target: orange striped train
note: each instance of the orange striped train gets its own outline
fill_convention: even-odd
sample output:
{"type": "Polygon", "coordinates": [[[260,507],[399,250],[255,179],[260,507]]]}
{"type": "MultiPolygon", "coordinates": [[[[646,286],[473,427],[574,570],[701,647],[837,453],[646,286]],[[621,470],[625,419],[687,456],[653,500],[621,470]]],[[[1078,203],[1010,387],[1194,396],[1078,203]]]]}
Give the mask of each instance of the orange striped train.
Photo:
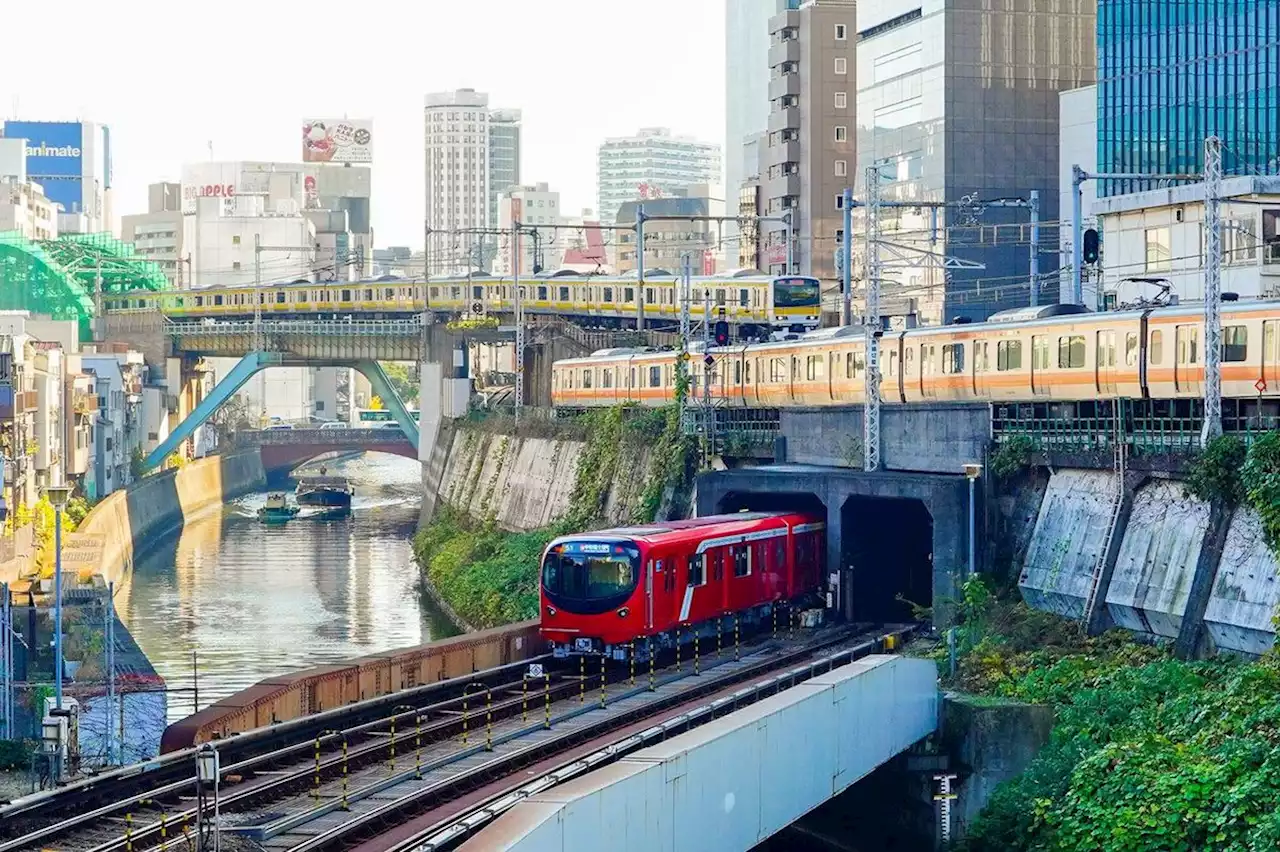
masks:
{"type": "MultiPolygon", "coordinates": [[[[986,322],[885,332],[881,341],[881,401],[886,404],[944,401],[1081,401],[1118,398],[1164,400],[1201,398],[1204,375],[1202,305],[1097,313],[1070,304],[999,313],[986,322]]],[[[699,393],[709,372],[712,396],[731,407],[765,408],[851,405],[863,401],[866,375],[863,331],[859,328],[822,329],[794,340],[711,349],[714,364],[708,369],[699,353],[690,358],[692,388],[699,393]]],[[[553,367],[552,404],[559,409],[602,407],[625,403],[658,406],[675,400],[675,351],[604,350],[588,357],[557,361],[553,367]]],[[[1280,396],[1280,302],[1228,302],[1223,308],[1222,386],[1224,398],[1257,399],[1280,396]]]]}

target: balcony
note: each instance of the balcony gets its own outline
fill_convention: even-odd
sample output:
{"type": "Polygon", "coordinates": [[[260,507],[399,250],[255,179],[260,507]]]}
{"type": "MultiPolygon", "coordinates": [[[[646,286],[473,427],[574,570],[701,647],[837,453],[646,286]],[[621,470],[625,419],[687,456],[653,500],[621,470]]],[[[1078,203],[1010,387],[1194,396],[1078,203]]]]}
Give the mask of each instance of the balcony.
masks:
{"type": "Polygon", "coordinates": [[[801,89],[801,76],[797,73],[787,73],[780,76],[771,78],[769,82],[768,95],[770,101],[775,101],[784,96],[799,96],[801,89]]]}
{"type": "Polygon", "coordinates": [[[768,62],[770,68],[774,68],[786,62],[799,62],[801,57],[800,43],[798,39],[793,39],[773,44],[769,47],[768,62]]]}
{"type": "Polygon", "coordinates": [[[769,165],[784,163],[801,163],[801,143],[797,140],[789,140],[766,149],[767,161],[769,165]]]}
{"type": "Polygon", "coordinates": [[[800,110],[797,106],[770,112],[768,120],[768,131],[772,133],[786,129],[800,129],[800,110]]]}
{"type": "Polygon", "coordinates": [[[800,174],[794,174],[790,175],[781,175],[775,178],[764,178],[764,198],[773,198],[800,197],[800,174]]]}
{"type": "Polygon", "coordinates": [[[97,395],[93,393],[86,393],[76,392],[73,396],[73,409],[76,415],[87,416],[96,414],[99,409],[99,399],[97,395]]]}

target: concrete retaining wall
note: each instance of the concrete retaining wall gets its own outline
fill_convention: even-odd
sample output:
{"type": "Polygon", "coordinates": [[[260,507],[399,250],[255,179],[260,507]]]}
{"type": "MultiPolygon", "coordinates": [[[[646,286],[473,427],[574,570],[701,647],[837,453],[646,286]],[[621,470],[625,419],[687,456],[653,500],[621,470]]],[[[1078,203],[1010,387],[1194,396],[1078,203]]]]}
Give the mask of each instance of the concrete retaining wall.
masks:
{"type": "Polygon", "coordinates": [[[1209,518],[1209,504],[1192,497],[1183,497],[1184,485],[1177,481],[1157,480],[1147,483],[1136,495],[1106,599],[1107,609],[1114,623],[1131,631],[1172,639],[1179,635],[1209,518]]]}
{"type": "MultiPolygon", "coordinates": [[[[1280,603],[1280,566],[1265,542],[1258,516],[1251,508],[1239,507],[1232,514],[1186,494],[1182,481],[1164,478],[1143,479],[1146,473],[1126,481],[1133,507],[1118,523],[1114,571],[1101,577],[1099,593],[1106,613],[1096,627],[1116,626],[1157,639],[1176,640],[1175,651],[1186,656],[1217,651],[1259,655],[1273,646],[1276,634],[1273,618],[1280,603]]],[[[1029,606],[1080,619],[1109,523],[1117,486],[1114,474],[1108,471],[1060,470],[1051,475],[1021,574],[1020,589],[1029,606]]]]}
{"type": "MultiPolygon", "coordinates": [[[[461,427],[448,436],[448,457],[442,460],[435,453],[429,465],[440,468],[438,485],[423,483],[428,492],[434,491],[435,499],[479,519],[493,517],[503,529],[524,531],[545,527],[564,515],[570,508],[578,463],[585,445],[582,441],[539,438],[522,438],[461,427]]],[[[628,522],[643,490],[650,457],[647,451],[624,451],[606,501],[606,518],[611,522],[628,522]]]]}
{"type": "MultiPolygon", "coordinates": [[[[893,405],[882,408],[881,440],[882,469],[898,471],[953,474],[960,473],[964,464],[984,462],[991,431],[990,405],[955,404],[951,405],[893,405]]],[[[861,468],[863,461],[863,418],[861,406],[840,408],[784,409],[780,412],[780,434],[786,438],[787,458],[776,461],[826,466],[861,468]]]]}
{"type": "Polygon", "coordinates": [[[104,536],[104,545],[98,569],[105,580],[119,583],[125,580],[136,549],[146,546],[147,540],[179,527],[184,521],[264,484],[265,478],[258,450],[223,456],[216,456],[194,461],[179,470],[164,471],[142,479],[125,490],[113,493],[96,505],[81,523],[77,532],[104,536]]]}
{"type": "Polygon", "coordinates": [[[1088,596],[1094,570],[1102,551],[1116,494],[1116,477],[1109,472],[1074,470],[1066,470],[1053,473],[1044,495],[1018,584],[1024,599],[1032,607],[1072,618],[1082,618],[1088,596]]]}

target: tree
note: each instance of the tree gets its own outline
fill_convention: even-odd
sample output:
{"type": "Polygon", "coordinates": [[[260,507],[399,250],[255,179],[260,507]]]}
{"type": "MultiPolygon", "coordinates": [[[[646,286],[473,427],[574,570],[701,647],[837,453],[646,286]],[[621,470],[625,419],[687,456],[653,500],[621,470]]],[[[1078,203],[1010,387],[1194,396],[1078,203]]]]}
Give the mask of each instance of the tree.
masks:
{"type": "Polygon", "coordinates": [[[419,396],[419,390],[416,384],[411,380],[408,365],[397,362],[379,362],[393,388],[402,401],[407,404],[416,401],[419,396]]]}

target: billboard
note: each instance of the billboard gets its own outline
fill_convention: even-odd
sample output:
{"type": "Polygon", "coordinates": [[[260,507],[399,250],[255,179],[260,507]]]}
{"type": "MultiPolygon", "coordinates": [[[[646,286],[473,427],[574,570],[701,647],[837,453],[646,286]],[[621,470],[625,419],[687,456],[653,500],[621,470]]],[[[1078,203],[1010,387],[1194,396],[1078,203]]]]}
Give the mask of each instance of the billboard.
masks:
{"type": "Polygon", "coordinates": [[[46,197],[60,205],[67,211],[86,211],[83,194],[84,154],[83,124],[77,122],[36,122],[11,120],[4,123],[4,135],[9,138],[26,138],[26,160],[28,179],[42,185],[46,197]]]}
{"type": "Polygon", "coordinates": [[[372,163],[372,122],[368,120],[328,119],[305,120],[302,127],[303,163],[372,163]]]}

